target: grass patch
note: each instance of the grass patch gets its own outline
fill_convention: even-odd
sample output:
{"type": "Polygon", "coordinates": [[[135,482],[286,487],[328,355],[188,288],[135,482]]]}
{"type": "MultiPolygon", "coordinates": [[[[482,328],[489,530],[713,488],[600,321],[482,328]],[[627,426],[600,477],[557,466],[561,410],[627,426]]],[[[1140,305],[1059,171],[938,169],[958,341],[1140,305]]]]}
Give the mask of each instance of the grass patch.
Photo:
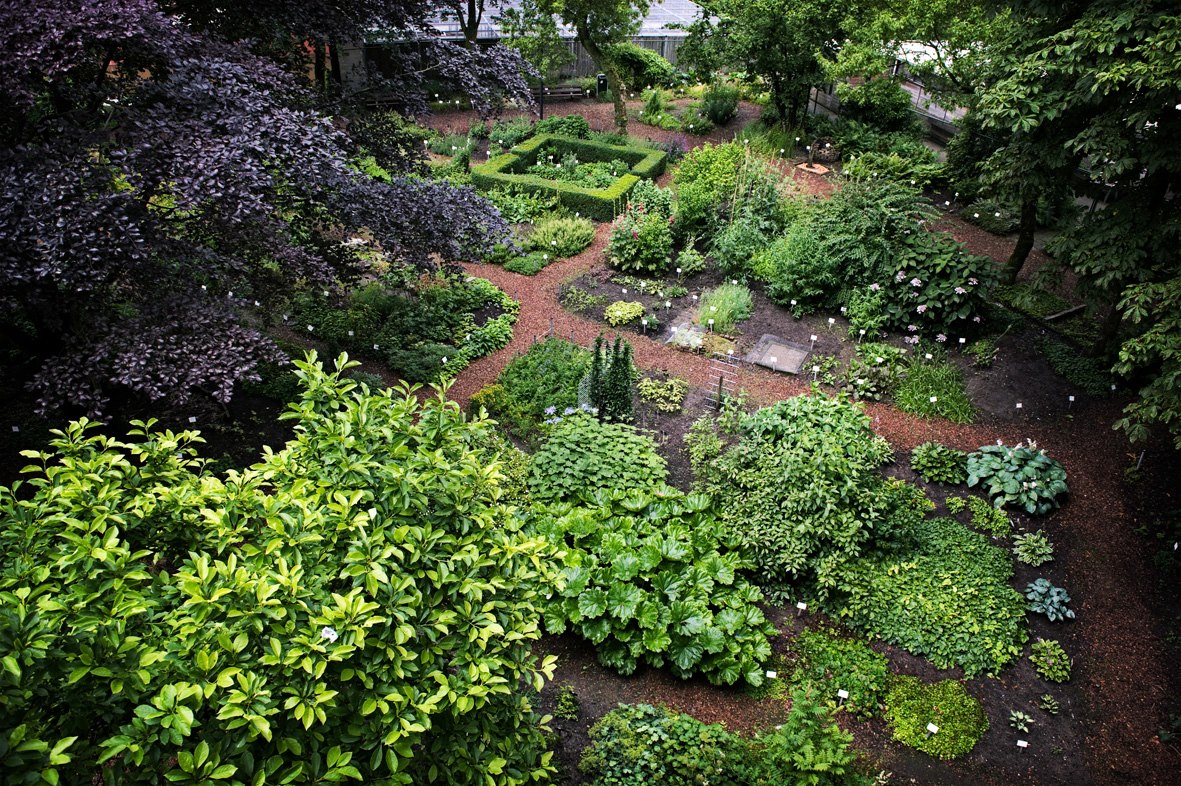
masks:
{"type": "Polygon", "coordinates": [[[965,389],[961,373],[956,366],[946,363],[915,363],[909,369],[906,377],[898,387],[895,394],[895,402],[899,410],[925,418],[941,417],[956,423],[971,423],[974,411],[965,389]]]}
{"type": "Polygon", "coordinates": [[[705,326],[709,324],[709,319],[713,320],[713,330],[724,334],[733,332],[737,323],[750,317],[753,309],[753,300],[749,289],[745,285],[724,284],[703,294],[695,323],[705,326]]]}

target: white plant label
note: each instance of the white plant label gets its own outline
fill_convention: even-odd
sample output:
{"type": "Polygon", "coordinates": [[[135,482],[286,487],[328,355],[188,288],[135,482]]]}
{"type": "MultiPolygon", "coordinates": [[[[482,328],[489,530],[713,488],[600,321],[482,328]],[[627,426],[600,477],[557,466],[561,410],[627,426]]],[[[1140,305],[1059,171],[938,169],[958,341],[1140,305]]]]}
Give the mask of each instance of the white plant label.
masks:
{"type": "Polygon", "coordinates": [[[803,611],[807,609],[807,605],[806,603],[801,601],[802,602],[797,602],[796,606],[798,610],[803,611]]]}
{"type": "Polygon", "coordinates": [[[841,689],[837,691],[838,698],[848,700],[849,696],[848,690],[841,689]]]}
{"type": "Polygon", "coordinates": [[[195,424],[197,421],[197,417],[193,416],[188,417],[188,422],[191,424],[195,424]]]}
{"type": "Polygon", "coordinates": [[[773,679],[777,678],[777,671],[769,670],[765,672],[768,679],[773,679]]]}
{"type": "Polygon", "coordinates": [[[927,723],[926,729],[930,734],[934,734],[938,732],[939,728],[936,724],[932,723],[927,723]]]}
{"type": "Polygon", "coordinates": [[[1017,747],[1022,748],[1027,748],[1029,744],[1028,741],[1024,740],[1018,740],[1017,743],[1017,747]]]}
{"type": "Polygon", "coordinates": [[[773,356],[769,358],[769,362],[773,365],[777,364],[777,356],[773,356]]]}

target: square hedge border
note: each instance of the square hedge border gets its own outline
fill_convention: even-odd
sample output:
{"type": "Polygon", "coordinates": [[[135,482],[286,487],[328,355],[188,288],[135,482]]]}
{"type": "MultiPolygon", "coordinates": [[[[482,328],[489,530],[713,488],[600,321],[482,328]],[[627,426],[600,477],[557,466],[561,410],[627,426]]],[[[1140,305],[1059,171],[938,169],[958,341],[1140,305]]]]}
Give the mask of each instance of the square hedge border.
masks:
{"type": "Polygon", "coordinates": [[[564,206],[596,221],[612,221],[622,201],[641,178],[656,178],[665,171],[668,156],[664,151],[647,148],[613,145],[558,135],[543,134],[524,141],[506,153],[471,168],[472,182],[479,189],[501,188],[516,186],[532,193],[556,194],[564,206]],[[608,161],[619,159],[628,164],[631,169],[606,188],[595,189],[514,172],[534,164],[539,152],[549,142],[564,152],[570,152],[587,161],[608,161]]]}

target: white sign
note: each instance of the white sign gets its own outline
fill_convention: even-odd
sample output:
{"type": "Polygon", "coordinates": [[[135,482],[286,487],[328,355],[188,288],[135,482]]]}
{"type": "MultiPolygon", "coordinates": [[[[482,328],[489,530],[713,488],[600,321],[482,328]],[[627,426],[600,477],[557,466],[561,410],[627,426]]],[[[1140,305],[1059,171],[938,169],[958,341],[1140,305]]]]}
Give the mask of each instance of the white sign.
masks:
{"type": "Polygon", "coordinates": [[[796,607],[801,611],[803,611],[807,609],[807,605],[806,603],[801,601],[802,602],[797,602],[796,607]]]}
{"type": "Polygon", "coordinates": [[[766,678],[773,679],[777,678],[777,672],[773,670],[766,670],[766,678]]]}
{"type": "Polygon", "coordinates": [[[837,691],[838,698],[843,699],[848,699],[849,695],[848,690],[841,689],[837,691]]]}
{"type": "Polygon", "coordinates": [[[197,422],[197,418],[195,416],[191,416],[187,419],[190,424],[194,424],[197,422]]]}
{"type": "Polygon", "coordinates": [[[927,723],[926,729],[929,734],[933,734],[938,733],[939,727],[933,723],[927,723]]]}
{"type": "Polygon", "coordinates": [[[777,363],[777,357],[772,355],[769,359],[769,361],[772,365],[776,365],[777,363]]]}
{"type": "Polygon", "coordinates": [[[1020,748],[1027,748],[1029,744],[1027,740],[1018,740],[1016,744],[1020,748]]]}

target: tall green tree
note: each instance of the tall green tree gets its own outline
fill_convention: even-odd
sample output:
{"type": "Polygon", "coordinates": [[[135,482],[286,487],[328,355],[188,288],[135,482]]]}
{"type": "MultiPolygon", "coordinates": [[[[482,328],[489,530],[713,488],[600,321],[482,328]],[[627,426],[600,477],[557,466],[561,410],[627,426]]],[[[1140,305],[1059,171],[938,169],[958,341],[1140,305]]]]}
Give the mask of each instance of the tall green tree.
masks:
{"type": "Polygon", "coordinates": [[[728,67],[745,73],[747,81],[763,83],[770,92],[771,105],[779,121],[791,127],[802,121],[811,88],[823,85],[827,79],[823,63],[836,57],[840,42],[845,39],[850,22],[846,19],[849,5],[838,0],[707,0],[701,3],[701,18],[691,26],[689,38],[679,56],[689,61],[699,73],[710,73],[728,67]]]}
{"type": "Polygon", "coordinates": [[[560,36],[556,21],[556,15],[562,6],[561,0],[522,0],[519,6],[503,9],[496,19],[501,28],[504,44],[520,53],[523,59],[534,68],[542,79],[547,78],[565,64],[573,61],[574,55],[560,36]]]}
{"type": "Polygon", "coordinates": [[[601,71],[607,76],[609,88],[613,96],[615,124],[619,133],[627,133],[627,117],[618,65],[611,54],[610,46],[624,41],[636,33],[649,8],[649,0],[566,0],[560,14],[565,23],[574,28],[579,41],[601,71]]]}
{"type": "Polygon", "coordinates": [[[195,432],[156,432],[140,423],[126,442],[103,437],[79,421],[60,432],[23,485],[0,490],[0,783],[228,784],[364,782],[374,784],[521,784],[548,781],[553,772],[529,689],[540,689],[553,664],[532,657],[553,550],[542,540],[525,536],[505,505],[498,458],[483,447],[492,432],[488,422],[469,421],[441,395],[420,403],[410,390],[371,392],[337,372],[327,374],[313,358],[297,364],[304,391],[285,416],[295,421],[296,438],[244,471],[218,475],[194,455],[195,432]]]}
{"type": "Polygon", "coordinates": [[[1030,0],[1014,3],[1016,33],[1006,74],[986,89],[978,104],[986,126],[1012,135],[1012,141],[988,162],[985,176],[1016,181],[1028,176],[1030,164],[1043,155],[1057,176],[1065,179],[1076,166],[1088,169],[1097,199],[1092,209],[1048,244],[1046,249],[1079,277],[1082,292],[1089,301],[1110,308],[1104,342],[1109,349],[1118,345],[1120,324],[1132,334],[1124,340],[1117,369],[1139,387],[1141,395],[1118,424],[1134,437],[1144,436],[1148,422],[1166,423],[1181,444],[1181,360],[1175,338],[1164,328],[1177,325],[1180,304],[1175,294],[1181,274],[1181,205],[1176,196],[1181,184],[1181,38],[1181,16],[1172,0],[1076,0],[1054,3],[1030,0]]]}

